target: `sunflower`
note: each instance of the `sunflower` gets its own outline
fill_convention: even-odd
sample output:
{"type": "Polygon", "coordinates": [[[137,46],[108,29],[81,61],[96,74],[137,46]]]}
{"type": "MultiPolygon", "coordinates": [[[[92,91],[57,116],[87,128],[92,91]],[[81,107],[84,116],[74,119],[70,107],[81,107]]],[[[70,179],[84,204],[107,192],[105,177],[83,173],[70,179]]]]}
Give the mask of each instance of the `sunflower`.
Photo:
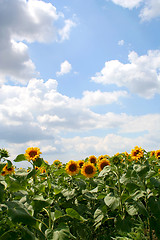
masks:
{"type": "Polygon", "coordinates": [[[60,160],[54,160],[53,163],[53,165],[57,167],[58,168],[59,168],[63,165],[62,164],[60,160]]]}
{"type": "Polygon", "coordinates": [[[103,160],[102,158],[102,160],[98,162],[98,167],[99,171],[102,171],[104,167],[110,165],[110,161],[104,158],[103,160]]]}
{"type": "Polygon", "coordinates": [[[79,160],[78,162],[79,168],[83,168],[82,167],[84,163],[84,160],[79,160]]]}
{"type": "Polygon", "coordinates": [[[97,160],[98,162],[105,158],[105,155],[100,155],[97,160]]]}
{"type": "Polygon", "coordinates": [[[132,149],[131,154],[132,159],[137,161],[141,158],[142,158],[144,153],[142,148],[137,146],[136,145],[134,149],[132,149]]]}
{"type": "Polygon", "coordinates": [[[155,153],[155,157],[158,159],[160,159],[160,150],[156,150],[155,153]]]}
{"type": "Polygon", "coordinates": [[[155,151],[151,151],[150,153],[150,157],[155,156],[155,151]]]}
{"type": "Polygon", "coordinates": [[[81,174],[85,176],[86,177],[90,178],[94,176],[96,172],[96,168],[95,165],[89,162],[85,162],[87,163],[84,163],[81,169],[81,174]]]}
{"type": "Polygon", "coordinates": [[[40,167],[39,169],[41,173],[46,173],[46,171],[45,167],[40,167]]]}
{"type": "Polygon", "coordinates": [[[66,164],[66,168],[65,169],[68,174],[72,176],[72,175],[76,175],[79,171],[79,167],[78,162],[71,160],[66,164]]]}
{"type": "Polygon", "coordinates": [[[24,154],[25,156],[28,160],[29,162],[30,160],[34,161],[38,158],[41,153],[39,148],[35,147],[36,148],[30,147],[26,149],[28,150],[24,151],[27,153],[24,154]]]}
{"type": "Polygon", "coordinates": [[[110,156],[106,154],[103,156],[108,159],[110,158],[110,156]]]}
{"type": "Polygon", "coordinates": [[[15,169],[12,165],[9,169],[8,166],[8,164],[6,164],[4,168],[2,170],[1,175],[3,176],[8,175],[14,173],[15,173],[15,169]]]}
{"type": "Polygon", "coordinates": [[[93,164],[96,164],[97,162],[97,158],[93,155],[91,156],[89,156],[88,161],[93,164]]]}

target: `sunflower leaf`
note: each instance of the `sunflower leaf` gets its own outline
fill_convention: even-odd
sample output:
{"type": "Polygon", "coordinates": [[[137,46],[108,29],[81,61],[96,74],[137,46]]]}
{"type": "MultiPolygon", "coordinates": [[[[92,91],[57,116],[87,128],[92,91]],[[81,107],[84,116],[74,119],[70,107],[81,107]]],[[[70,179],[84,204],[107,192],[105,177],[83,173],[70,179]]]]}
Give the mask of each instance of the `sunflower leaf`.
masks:
{"type": "Polygon", "coordinates": [[[13,160],[16,162],[27,161],[27,160],[24,154],[20,154],[13,160]]]}

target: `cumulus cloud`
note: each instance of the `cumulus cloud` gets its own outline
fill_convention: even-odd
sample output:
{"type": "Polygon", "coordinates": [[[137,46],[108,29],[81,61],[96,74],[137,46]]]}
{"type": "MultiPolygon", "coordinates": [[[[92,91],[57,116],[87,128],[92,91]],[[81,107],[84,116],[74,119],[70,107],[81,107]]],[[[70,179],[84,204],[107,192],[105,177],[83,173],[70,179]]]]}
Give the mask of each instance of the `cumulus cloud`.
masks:
{"type": "Polygon", "coordinates": [[[7,148],[13,154],[23,153],[27,147],[34,146],[40,147],[46,160],[60,158],[64,161],[68,161],[72,156],[72,159],[80,156],[84,157],[93,154],[97,155],[103,153],[113,154],[117,151],[127,150],[130,147],[140,144],[144,147],[148,147],[151,142],[154,149],[159,140],[159,130],[160,114],[150,114],[139,116],[126,115],[126,113],[116,114],[112,112],[107,112],[102,114],[94,112],[90,107],[107,104],[119,103],[121,97],[127,97],[127,91],[102,92],[98,90],[94,92],[86,91],[83,93],[82,98],[71,98],[58,92],[57,89],[57,81],[54,79],[50,79],[46,82],[42,79],[31,79],[27,86],[17,86],[3,85],[0,89],[0,132],[1,138],[0,142],[1,146],[7,148]],[[104,137],[91,136],[85,137],[74,137],[78,134],[90,135],[92,130],[102,131],[106,133],[104,137]],[[132,137],[132,135],[141,133],[141,137],[132,137]],[[69,139],[68,134],[73,135],[69,139]],[[115,132],[110,134],[107,132],[115,132]]]}
{"type": "Polygon", "coordinates": [[[106,92],[102,92],[99,90],[95,91],[84,91],[83,94],[83,99],[82,97],[81,101],[84,106],[90,106],[103,105],[110,104],[114,102],[117,102],[120,97],[126,97],[128,95],[126,91],[120,91],[106,92]]]}
{"type": "Polygon", "coordinates": [[[147,21],[160,16],[160,0],[111,0],[112,2],[125,8],[132,9],[136,7],[141,7],[140,13],[139,16],[140,17],[142,21],[147,21]]]}
{"type": "Polygon", "coordinates": [[[143,0],[128,0],[130,1],[126,0],[112,0],[112,2],[125,8],[127,8],[131,9],[135,7],[138,7],[143,0]]]}
{"type": "Polygon", "coordinates": [[[142,97],[147,98],[152,98],[156,93],[160,94],[160,71],[159,73],[160,65],[160,51],[158,50],[153,50],[148,51],[147,55],[138,56],[138,54],[137,53],[133,51],[129,53],[128,57],[129,63],[125,64],[124,64],[117,60],[113,60],[109,61],[106,62],[104,67],[100,72],[96,73],[96,76],[92,77],[92,81],[99,83],[106,84],[115,84],[119,87],[123,86],[127,88],[133,93],[137,94],[142,97]]]}
{"type": "Polygon", "coordinates": [[[70,19],[65,20],[63,13],[58,13],[55,7],[51,3],[47,3],[43,1],[33,0],[14,0],[10,1],[2,0],[0,2],[0,26],[1,24],[0,33],[0,75],[0,84],[4,83],[8,78],[12,80],[17,81],[24,84],[30,79],[37,76],[36,68],[29,55],[27,43],[31,43],[36,41],[43,43],[51,41],[62,41],[69,38],[69,36],[71,29],[74,24],[70,19]],[[63,29],[58,29],[58,20],[63,19],[64,25],[63,29]]]}
{"type": "Polygon", "coordinates": [[[59,76],[66,74],[70,72],[72,68],[72,66],[66,59],[62,64],[61,62],[60,71],[61,72],[57,72],[56,75],[59,76]]]}
{"type": "Polygon", "coordinates": [[[149,2],[149,0],[145,2],[145,4],[144,9],[143,7],[140,13],[140,15],[139,15],[142,20],[143,21],[147,21],[157,17],[160,17],[160,0],[150,0],[149,2]]]}

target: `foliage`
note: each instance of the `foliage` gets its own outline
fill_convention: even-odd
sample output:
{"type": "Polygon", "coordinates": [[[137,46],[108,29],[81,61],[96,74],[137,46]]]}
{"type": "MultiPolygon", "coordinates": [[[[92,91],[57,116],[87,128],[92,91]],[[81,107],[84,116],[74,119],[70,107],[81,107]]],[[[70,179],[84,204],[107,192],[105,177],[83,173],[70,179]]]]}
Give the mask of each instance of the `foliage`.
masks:
{"type": "MultiPolygon", "coordinates": [[[[147,152],[136,146],[132,151],[132,154],[123,153],[112,156],[105,155],[98,158],[92,156],[82,161],[78,168],[74,161],[64,164],[57,160],[50,165],[40,157],[40,152],[38,148],[38,155],[34,159],[33,152],[36,148],[32,148],[32,159],[27,159],[25,154],[21,154],[16,157],[15,162],[26,161],[30,161],[31,167],[27,169],[23,169],[14,167],[12,161],[8,160],[9,154],[5,149],[0,149],[1,158],[0,165],[0,240],[15,240],[19,239],[28,240],[65,240],[69,239],[86,240],[98,240],[121,239],[126,240],[133,239],[137,240],[154,239],[160,239],[160,176],[159,172],[160,166],[159,159],[160,155],[156,155],[152,152],[147,152]],[[94,171],[83,174],[87,166],[92,166],[94,171]],[[99,167],[102,162],[106,164],[99,167]],[[96,160],[91,164],[91,159],[96,160]]],[[[93,170],[90,167],[89,171],[93,170]]]]}

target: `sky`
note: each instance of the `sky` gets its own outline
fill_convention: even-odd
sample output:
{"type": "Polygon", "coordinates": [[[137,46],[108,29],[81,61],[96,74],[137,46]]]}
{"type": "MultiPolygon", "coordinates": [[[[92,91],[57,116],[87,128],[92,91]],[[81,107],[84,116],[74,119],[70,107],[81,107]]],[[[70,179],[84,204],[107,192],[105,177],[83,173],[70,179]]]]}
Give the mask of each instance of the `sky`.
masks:
{"type": "Polygon", "coordinates": [[[24,153],[28,147],[39,147],[42,152],[41,156],[51,164],[54,160],[58,159],[64,163],[70,160],[80,160],[92,155],[98,156],[106,154],[111,156],[125,151],[129,153],[137,145],[148,151],[160,149],[160,8],[160,0],[54,0],[47,1],[43,0],[0,0],[0,147],[8,150],[10,154],[10,159],[14,160],[17,155],[24,153]]]}

